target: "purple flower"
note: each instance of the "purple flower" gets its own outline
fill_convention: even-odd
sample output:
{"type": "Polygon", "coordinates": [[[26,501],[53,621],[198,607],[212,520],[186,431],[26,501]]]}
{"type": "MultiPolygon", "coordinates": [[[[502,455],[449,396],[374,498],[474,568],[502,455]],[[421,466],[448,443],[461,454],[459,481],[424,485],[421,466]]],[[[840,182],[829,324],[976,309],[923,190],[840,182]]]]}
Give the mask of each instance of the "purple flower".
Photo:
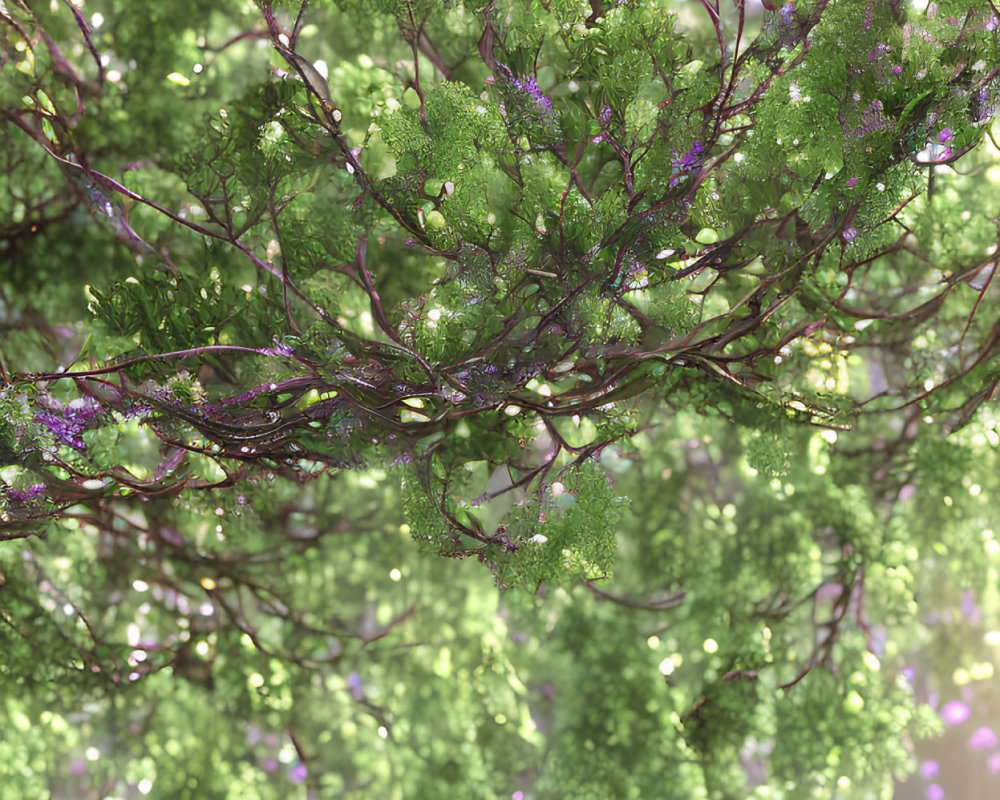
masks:
{"type": "Polygon", "coordinates": [[[996,110],[996,104],[991,103],[989,90],[983,86],[975,95],[975,107],[971,115],[971,121],[975,123],[981,123],[991,118],[996,110]]]}
{"type": "Polygon", "coordinates": [[[979,608],[975,605],[973,592],[967,589],[963,594],[960,606],[962,614],[971,624],[976,625],[981,621],[981,613],[979,608]]]}
{"type": "Polygon", "coordinates": [[[693,169],[701,164],[704,149],[700,141],[696,140],[692,146],[683,156],[679,156],[675,153],[672,163],[674,170],[674,177],[669,184],[670,187],[676,186],[685,177],[678,174],[679,172],[693,169]]]}
{"type": "Polygon", "coordinates": [[[869,52],[868,59],[870,62],[874,62],[884,53],[891,52],[893,48],[891,46],[881,42],[875,49],[869,52]]]}
{"type": "Polygon", "coordinates": [[[973,750],[979,750],[990,749],[996,747],[998,740],[997,736],[993,729],[989,727],[984,726],[977,729],[969,739],[969,747],[973,750]]]}
{"type": "Polygon", "coordinates": [[[507,66],[500,64],[499,66],[507,79],[513,86],[517,90],[527,94],[533,99],[537,107],[542,110],[547,112],[552,110],[552,102],[550,98],[543,94],[534,76],[522,80],[514,77],[513,73],[507,66]]]}
{"type": "Polygon", "coordinates": [[[855,177],[851,177],[853,178],[848,179],[846,183],[846,184],[848,188],[853,188],[856,184],[859,178],[855,177]]]}
{"type": "Polygon", "coordinates": [[[304,781],[308,774],[307,768],[302,764],[300,763],[293,767],[289,773],[290,780],[296,783],[300,783],[304,781]]]}
{"type": "Polygon", "coordinates": [[[950,701],[941,709],[941,717],[946,723],[954,725],[964,723],[971,715],[971,711],[968,705],[961,701],[950,701]]]}
{"type": "Polygon", "coordinates": [[[81,436],[88,422],[94,417],[101,413],[100,407],[92,401],[81,398],[76,398],[64,407],[56,401],[50,401],[50,410],[41,412],[35,416],[34,421],[45,426],[56,440],[82,451],[86,448],[81,436]]]}
{"type": "Polygon", "coordinates": [[[865,12],[865,21],[863,26],[863,30],[869,30],[871,26],[872,10],[872,4],[867,4],[865,12]]]}
{"type": "Polygon", "coordinates": [[[939,764],[935,761],[929,760],[922,763],[920,767],[920,772],[921,776],[928,780],[934,778],[939,772],[939,764]]]}
{"type": "Polygon", "coordinates": [[[939,143],[944,144],[953,140],[953,131],[949,128],[945,128],[940,131],[938,135],[938,139],[939,143]]]}
{"type": "Polygon", "coordinates": [[[38,498],[44,492],[45,484],[34,484],[24,491],[20,491],[8,489],[6,493],[10,499],[23,502],[29,502],[38,498]]]}
{"type": "Polygon", "coordinates": [[[351,690],[352,696],[355,701],[363,700],[365,695],[362,682],[360,675],[357,671],[352,671],[349,676],[347,682],[351,690]]]}
{"type": "Polygon", "coordinates": [[[842,237],[845,242],[850,243],[854,241],[858,237],[859,233],[858,229],[854,227],[850,227],[843,231],[842,237]]]}
{"type": "Polygon", "coordinates": [[[703,150],[701,142],[696,140],[690,149],[682,156],[678,159],[674,159],[673,165],[685,169],[692,168],[700,163],[703,150]]]}
{"type": "Polygon", "coordinates": [[[878,100],[874,100],[867,106],[862,115],[862,124],[856,129],[850,132],[852,137],[857,138],[870,134],[874,131],[887,127],[888,121],[882,112],[883,106],[882,102],[878,100]]]}
{"type": "Polygon", "coordinates": [[[902,66],[898,65],[894,65],[891,70],[893,74],[897,75],[901,74],[903,69],[902,66]]]}
{"type": "Polygon", "coordinates": [[[931,784],[926,791],[927,800],[942,800],[945,796],[943,788],[937,784],[931,784]]]}
{"type": "Polygon", "coordinates": [[[277,770],[279,765],[276,759],[268,759],[264,761],[263,767],[266,772],[273,772],[277,770]]]}
{"type": "Polygon", "coordinates": [[[991,774],[1000,774],[1000,750],[991,755],[987,762],[987,767],[991,774]]]}

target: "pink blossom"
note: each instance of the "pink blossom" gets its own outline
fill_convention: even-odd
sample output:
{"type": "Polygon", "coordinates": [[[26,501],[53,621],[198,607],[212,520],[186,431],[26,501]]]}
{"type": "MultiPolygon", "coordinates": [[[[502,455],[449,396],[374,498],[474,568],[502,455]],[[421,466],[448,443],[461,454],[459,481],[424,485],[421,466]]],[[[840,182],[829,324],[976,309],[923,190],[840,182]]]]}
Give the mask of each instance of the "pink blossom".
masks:
{"type": "Polygon", "coordinates": [[[971,715],[971,711],[968,705],[961,701],[950,701],[941,709],[941,717],[946,723],[954,725],[962,723],[968,720],[971,715]]]}
{"type": "Polygon", "coordinates": [[[989,727],[984,726],[977,729],[969,739],[969,745],[970,749],[975,750],[991,749],[997,745],[998,741],[996,733],[989,727]]]}

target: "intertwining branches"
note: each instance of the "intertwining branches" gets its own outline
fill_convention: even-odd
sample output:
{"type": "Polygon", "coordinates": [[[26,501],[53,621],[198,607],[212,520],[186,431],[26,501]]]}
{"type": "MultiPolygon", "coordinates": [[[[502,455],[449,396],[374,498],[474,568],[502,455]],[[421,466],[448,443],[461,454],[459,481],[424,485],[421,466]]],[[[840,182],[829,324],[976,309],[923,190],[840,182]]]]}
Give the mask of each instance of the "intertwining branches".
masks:
{"type": "MultiPolygon", "coordinates": [[[[721,50],[715,60],[696,60],[674,19],[654,4],[628,4],[578,19],[562,5],[523,25],[490,4],[477,16],[480,65],[447,64],[430,34],[434,5],[389,3],[410,56],[398,94],[356,100],[307,55],[302,35],[307,3],[290,12],[261,3],[266,36],[283,63],[272,81],[220,112],[198,146],[160,162],[185,182],[197,205],[171,208],[95,167],[74,131],[90,87],[20,3],[4,14],[7,68],[18,68],[23,92],[1,109],[5,123],[22,131],[69,177],[86,186],[95,208],[136,252],[159,262],[149,278],[93,291],[93,309],[106,328],[141,343],[99,365],[8,377],[6,433],[21,473],[5,494],[7,528],[22,527],[80,504],[232,486],[265,469],[311,478],[326,470],[392,462],[406,472],[418,537],[447,555],[471,555],[520,575],[546,525],[577,538],[564,507],[585,463],[641,426],[643,397],[679,407],[714,408],[741,424],[800,422],[843,428],[868,411],[938,410],[960,426],[996,391],[997,322],[990,318],[993,264],[965,244],[932,253],[935,217],[926,179],[972,153],[996,109],[996,13],[975,2],[961,12],[907,16],[900,4],[790,3],[767,15],[755,39],[741,2],[733,28],[706,2],[721,50]],[[132,227],[124,203],[228,248],[255,268],[259,287],[236,290],[225,275],[199,285],[162,244],[156,249],[132,227]],[[88,440],[131,419],[155,436],[167,459],[144,478],[92,454],[88,440]],[[215,477],[186,475],[184,452],[217,464],[215,477]],[[232,386],[203,384],[206,367],[232,386]],[[193,326],[203,342],[180,347],[193,326]],[[498,468],[510,479],[486,485],[498,468]],[[243,313],[264,324],[248,330],[243,313]],[[63,112],[66,82],[74,100],[63,112]],[[83,396],[70,399],[68,378],[83,396]]],[[[22,213],[45,225],[49,197],[22,213]]],[[[594,578],[606,569],[582,556],[575,569],[594,578]]],[[[613,515],[610,490],[589,513],[613,515]]]]}

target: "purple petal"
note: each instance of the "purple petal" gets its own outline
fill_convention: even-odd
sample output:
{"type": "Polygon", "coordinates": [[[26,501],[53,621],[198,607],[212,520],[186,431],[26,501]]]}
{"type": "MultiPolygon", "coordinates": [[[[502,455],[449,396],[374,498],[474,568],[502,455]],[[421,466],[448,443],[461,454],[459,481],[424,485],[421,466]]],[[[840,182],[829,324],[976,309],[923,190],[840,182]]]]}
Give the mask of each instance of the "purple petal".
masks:
{"type": "Polygon", "coordinates": [[[961,701],[950,701],[941,709],[941,717],[946,723],[954,725],[964,723],[971,715],[971,711],[968,705],[961,701]]]}
{"type": "Polygon", "coordinates": [[[981,615],[979,608],[974,604],[974,593],[970,590],[966,590],[963,594],[961,602],[961,611],[963,615],[967,620],[974,625],[980,623],[981,615]]]}
{"type": "Polygon", "coordinates": [[[920,767],[920,775],[926,779],[934,778],[939,772],[939,764],[935,761],[929,760],[922,763],[920,767]]]}
{"type": "Polygon", "coordinates": [[[990,749],[996,747],[998,740],[996,733],[989,727],[984,726],[977,729],[969,739],[969,747],[973,750],[979,750],[990,749]]]}
{"type": "Polygon", "coordinates": [[[926,791],[927,800],[942,800],[945,796],[943,788],[937,784],[931,784],[926,791]]]}

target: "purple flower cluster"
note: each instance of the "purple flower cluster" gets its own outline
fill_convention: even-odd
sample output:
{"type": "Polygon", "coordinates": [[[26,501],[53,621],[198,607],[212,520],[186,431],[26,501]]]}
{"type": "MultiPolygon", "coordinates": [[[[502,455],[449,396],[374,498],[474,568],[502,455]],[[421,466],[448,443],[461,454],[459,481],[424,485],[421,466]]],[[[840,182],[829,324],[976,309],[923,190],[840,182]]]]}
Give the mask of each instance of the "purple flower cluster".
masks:
{"type": "Polygon", "coordinates": [[[974,100],[974,106],[971,113],[971,121],[974,123],[981,123],[990,120],[996,112],[997,108],[996,103],[992,101],[989,89],[984,86],[975,93],[974,100]]]}
{"type": "MultiPolygon", "coordinates": [[[[869,134],[877,130],[885,129],[890,123],[883,113],[883,105],[881,100],[873,100],[863,111],[860,126],[850,131],[850,135],[854,138],[860,138],[869,134]]],[[[858,94],[857,98],[859,101],[860,97],[858,94]]]]}
{"type": "Polygon", "coordinates": [[[85,449],[85,444],[81,438],[84,430],[89,421],[102,412],[101,408],[94,402],[82,398],[78,398],[69,402],[66,406],[62,406],[59,402],[51,399],[48,411],[43,411],[36,415],[34,421],[45,426],[57,441],[61,442],[81,451],[85,449]]]}
{"type": "Polygon", "coordinates": [[[869,62],[875,62],[883,53],[887,53],[893,50],[892,46],[881,42],[875,49],[869,52],[868,57],[869,62]]]}
{"type": "Polygon", "coordinates": [[[32,484],[27,490],[23,491],[8,489],[5,494],[9,499],[21,502],[30,502],[35,500],[44,492],[45,484],[32,484]]]}
{"type": "Polygon", "coordinates": [[[551,111],[553,107],[551,99],[542,92],[534,76],[522,80],[515,77],[509,68],[504,65],[498,65],[503,72],[508,81],[512,84],[514,88],[529,95],[533,100],[538,108],[547,112],[551,111]]]}
{"type": "Polygon", "coordinates": [[[693,145],[679,160],[675,159],[673,164],[683,169],[689,169],[698,165],[701,161],[701,157],[703,152],[703,148],[701,142],[696,140],[693,145]]]}
{"type": "Polygon", "coordinates": [[[675,187],[684,177],[677,173],[687,171],[697,167],[701,164],[704,150],[701,142],[696,140],[690,149],[681,156],[676,154],[672,162],[676,176],[671,180],[669,187],[675,187]]]}

